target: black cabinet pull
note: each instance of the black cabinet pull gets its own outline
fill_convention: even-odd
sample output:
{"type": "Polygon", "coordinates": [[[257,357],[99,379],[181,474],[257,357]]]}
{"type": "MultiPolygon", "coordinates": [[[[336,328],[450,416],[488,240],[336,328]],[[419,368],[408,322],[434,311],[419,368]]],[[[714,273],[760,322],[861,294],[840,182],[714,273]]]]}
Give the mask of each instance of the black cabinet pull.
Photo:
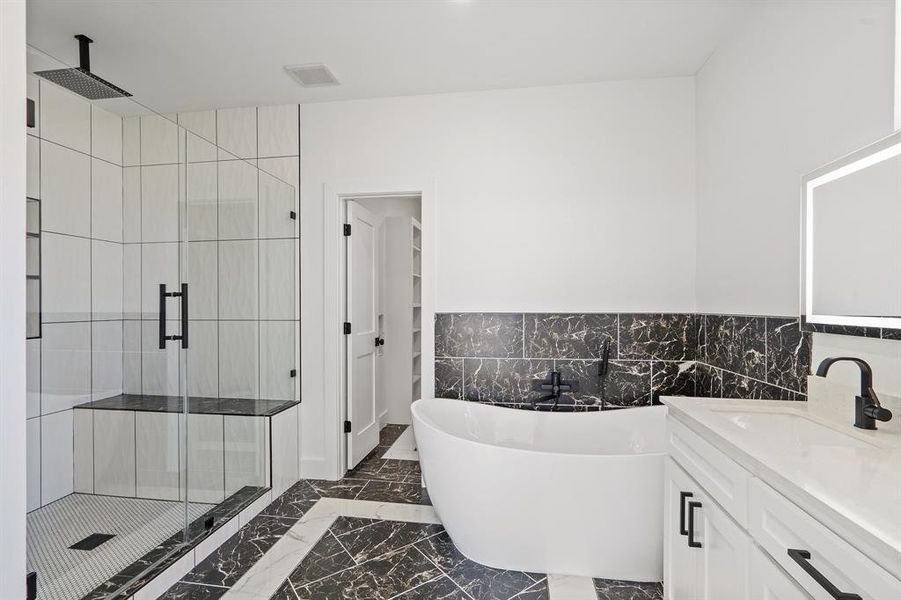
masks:
{"type": "Polygon", "coordinates": [[[159,349],[165,349],[167,340],[180,340],[182,348],[188,349],[188,284],[184,283],[180,284],[181,292],[167,292],[167,285],[160,283],[159,288],[159,349]],[[181,335],[166,335],[167,321],[167,298],[176,297],[180,298],[181,304],[181,335]]]}
{"type": "Polygon", "coordinates": [[[688,535],[688,531],[686,528],[685,521],[686,513],[685,506],[685,502],[686,498],[693,497],[693,493],[690,492],[680,491],[680,524],[679,526],[681,535],[688,535]]]}
{"type": "Polygon", "coordinates": [[[702,544],[694,540],[694,509],[703,507],[702,506],[701,502],[690,501],[688,504],[688,523],[687,528],[688,542],[688,546],[692,548],[701,548],[702,544]]]}
{"type": "Polygon", "coordinates": [[[793,560],[817,583],[835,600],[862,600],[861,596],[857,594],[842,592],[810,563],[811,555],[809,551],[798,549],[787,549],[788,556],[793,560]]]}

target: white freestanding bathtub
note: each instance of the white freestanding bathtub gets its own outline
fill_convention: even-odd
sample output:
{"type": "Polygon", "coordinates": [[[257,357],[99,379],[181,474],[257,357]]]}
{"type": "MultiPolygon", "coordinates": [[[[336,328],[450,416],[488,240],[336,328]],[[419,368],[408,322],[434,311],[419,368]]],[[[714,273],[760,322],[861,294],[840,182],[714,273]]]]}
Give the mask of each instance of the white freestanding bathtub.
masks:
{"type": "Polygon", "coordinates": [[[518,410],[459,400],[425,399],[412,403],[414,431],[424,477],[434,508],[457,548],[470,559],[494,568],[648,582],[662,580],[663,494],[666,407],[658,407],[586,413],[559,413],[518,410]]]}

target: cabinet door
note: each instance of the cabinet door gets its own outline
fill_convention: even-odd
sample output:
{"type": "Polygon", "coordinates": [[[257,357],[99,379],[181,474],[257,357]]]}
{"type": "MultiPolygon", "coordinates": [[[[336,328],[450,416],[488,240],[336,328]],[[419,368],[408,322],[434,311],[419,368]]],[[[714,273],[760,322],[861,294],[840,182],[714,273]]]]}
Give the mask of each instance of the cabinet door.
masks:
{"type": "Polygon", "coordinates": [[[748,598],[750,553],[752,545],[751,539],[718,505],[702,493],[700,499],[701,505],[695,508],[698,514],[694,515],[694,540],[700,543],[703,554],[703,579],[702,583],[703,595],[698,597],[708,600],[744,600],[748,598]]]}
{"type": "Polygon", "coordinates": [[[800,588],[796,582],[778,566],[769,557],[759,546],[753,544],[752,551],[750,577],[750,600],[811,600],[810,596],[800,588]]]}
{"type": "MultiPolygon", "coordinates": [[[[702,549],[688,547],[687,520],[688,502],[699,499],[699,488],[674,460],[668,457],[666,470],[664,530],[664,587],[665,595],[668,600],[698,600],[703,598],[702,581],[702,549]]],[[[700,523],[696,523],[696,527],[700,530],[700,523]]]]}

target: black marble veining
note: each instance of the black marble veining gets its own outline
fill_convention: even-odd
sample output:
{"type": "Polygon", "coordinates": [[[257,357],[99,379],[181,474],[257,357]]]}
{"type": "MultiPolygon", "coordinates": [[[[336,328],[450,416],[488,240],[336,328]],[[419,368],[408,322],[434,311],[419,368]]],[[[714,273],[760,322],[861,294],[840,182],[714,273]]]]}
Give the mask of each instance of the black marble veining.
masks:
{"type": "MultiPolygon", "coordinates": [[[[205,414],[247,416],[272,416],[298,404],[296,401],[234,398],[189,397],[188,407],[191,414],[205,414]]],[[[183,398],[175,396],[166,396],[122,394],[112,397],[79,404],[74,408],[100,410],[127,410],[139,412],[153,412],[180,413],[184,412],[183,398]]]]}
{"type": "Polygon", "coordinates": [[[767,358],[766,367],[766,382],[791,390],[806,391],[806,377],[810,373],[811,363],[810,334],[801,330],[799,319],[787,318],[767,317],[766,323],[767,358]]]}
{"type": "Polygon", "coordinates": [[[436,315],[435,328],[435,357],[521,358],[524,356],[523,341],[523,315],[518,313],[444,313],[436,315]]]}
{"type": "Polygon", "coordinates": [[[680,361],[696,359],[699,345],[699,319],[697,315],[689,314],[625,314],[620,316],[619,339],[619,357],[623,359],[650,359],[680,361]]]}
{"type": "Polygon", "coordinates": [[[618,318],[618,314],[560,314],[528,313],[524,315],[525,356],[531,358],[547,358],[596,359],[600,357],[604,343],[608,341],[611,345],[611,358],[616,358],[616,347],[618,318]]]}
{"type": "Polygon", "coordinates": [[[594,582],[596,592],[599,600],[663,600],[663,588],[661,583],[643,583],[613,580],[595,579],[594,582]]]}
{"type": "Polygon", "coordinates": [[[188,582],[230,587],[278,541],[296,522],[296,518],[276,517],[261,515],[252,520],[199,564],[181,580],[188,582]]]}
{"type": "Polygon", "coordinates": [[[463,395],[463,358],[445,358],[439,357],[435,359],[435,396],[441,398],[462,399],[463,395]]]}
{"type": "Polygon", "coordinates": [[[477,563],[467,558],[456,549],[448,534],[442,533],[417,543],[416,547],[420,550],[452,580],[473,598],[511,598],[544,578],[544,575],[496,569],[477,563]]]}
{"type": "Polygon", "coordinates": [[[320,600],[327,598],[353,600],[387,600],[429,581],[439,578],[442,574],[439,568],[414,547],[410,546],[393,553],[377,557],[357,566],[341,571],[313,583],[301,586],[293,584],[297,600],[320,600]]]}
{"type": "Polygon", "coordinates": [[[729,315],[705,315],[706,349],[705,362],[726,370],[741,374],[762,381],[766,379],[766,345],[765,336],[766,318],[729,315]]]}
{"type": "Polygon", "coordinates": [[[464,360],[464,399],[483,402],[515,404],[520,403],[527,403],[540,397],[541,393],[532,390],[532,380],[544,379],[553,366],[553,360],[503,359],[473,359],[469,358],[464,360]]]}

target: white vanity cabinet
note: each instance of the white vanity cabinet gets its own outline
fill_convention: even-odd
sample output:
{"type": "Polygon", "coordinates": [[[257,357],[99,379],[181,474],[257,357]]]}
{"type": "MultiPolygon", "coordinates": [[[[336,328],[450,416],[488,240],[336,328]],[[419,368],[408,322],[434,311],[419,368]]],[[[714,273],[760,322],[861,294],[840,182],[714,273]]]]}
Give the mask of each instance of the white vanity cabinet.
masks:
{"type": "Polygon", "coordinates": [[[669,416],[667,433],[669,457],[666,464],[664,538],[664,589],[667,600],[875,600],[901,600],[901,581],[807,512],[740,465],[673,416],[669,416]]]}
{"type": "Polygon", "coordinates": [[[666,489],[667,497],[665,574],[664,578],[667,597],[676,600],[714,600],[729,599],[740,600],[748,598],[749,562],[752,545],[750,536],[729,517],[673,459],[668,459],[666,489]]]}

